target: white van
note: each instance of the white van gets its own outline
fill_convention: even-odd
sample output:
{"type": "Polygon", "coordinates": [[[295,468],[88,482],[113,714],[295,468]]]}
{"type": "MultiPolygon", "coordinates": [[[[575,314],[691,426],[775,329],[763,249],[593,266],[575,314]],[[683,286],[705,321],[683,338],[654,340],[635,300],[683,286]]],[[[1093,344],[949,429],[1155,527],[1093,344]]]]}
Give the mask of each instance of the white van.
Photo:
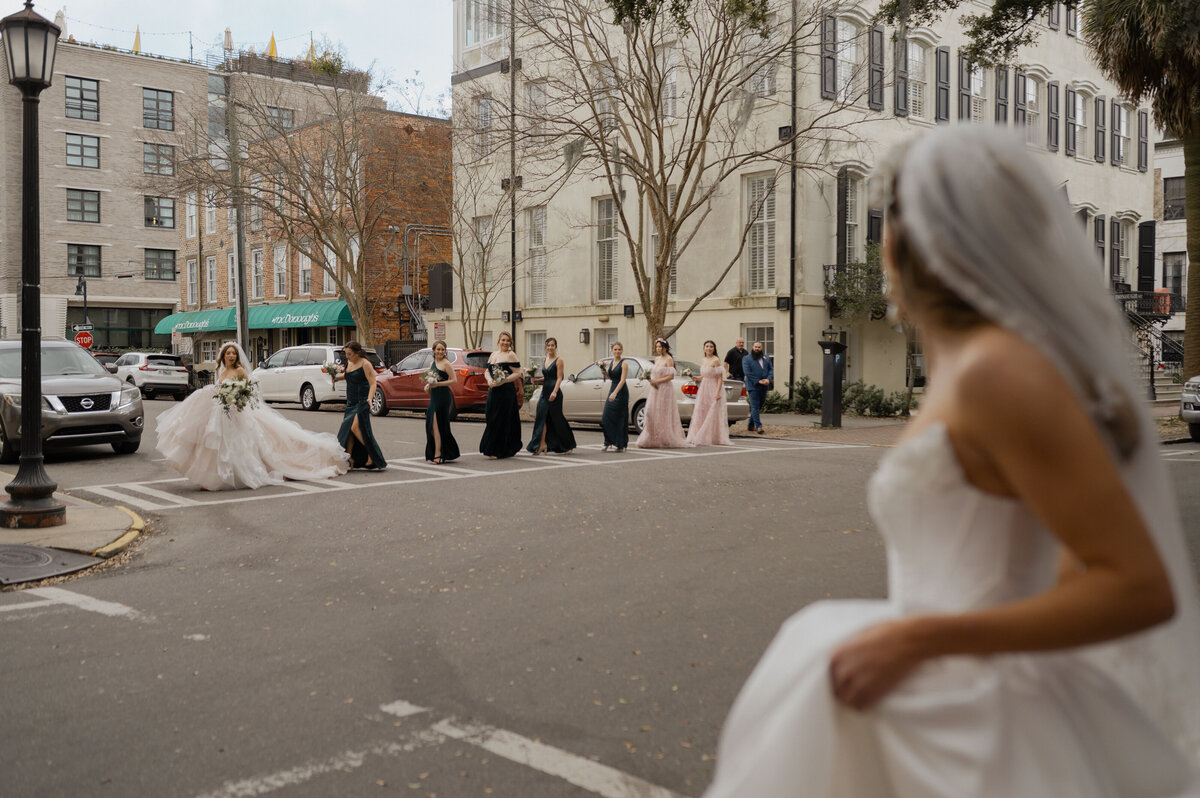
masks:
{"type": "MultiPolygon", "coordinates": [[[[328,362],[344,366],[345,360],[342,346],[334,344],[309,344],[289,347],[279,350],[260,363],[249,377],[257,384],[261,398],[269,402],[298,402],[307,410],[316,410],[325,402],[344,403],[346,394],[344,380],[332,386],[329,374],[322,369],[328,362]]],[[[364,355],[378,371],[382,367],[382,362],[374,350],[364,349],[364,355]]]]}

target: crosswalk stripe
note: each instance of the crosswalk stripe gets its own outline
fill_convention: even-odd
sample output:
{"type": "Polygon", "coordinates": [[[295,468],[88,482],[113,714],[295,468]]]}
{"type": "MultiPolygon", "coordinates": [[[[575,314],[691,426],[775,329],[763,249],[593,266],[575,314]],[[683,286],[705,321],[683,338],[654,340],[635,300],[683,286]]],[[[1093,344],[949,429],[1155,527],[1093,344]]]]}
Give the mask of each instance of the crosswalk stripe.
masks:
{"type": "Polygon", "coordinates": [[[117,500],[118,502],[130,504],[140,509],[153,510],[165,509],[167,505],[158,504],[134,495],[117,491],[107,487],[91,486],[79,489],[117,500]]]}
{"type": "Polygon", "coordinates": [[[165,500],[183,506],[194,506],[199,502],[175,494],[149,487],[144,484],[138,483],[125,483],[122,488],[136,490],[152,497],[165,500]]]}

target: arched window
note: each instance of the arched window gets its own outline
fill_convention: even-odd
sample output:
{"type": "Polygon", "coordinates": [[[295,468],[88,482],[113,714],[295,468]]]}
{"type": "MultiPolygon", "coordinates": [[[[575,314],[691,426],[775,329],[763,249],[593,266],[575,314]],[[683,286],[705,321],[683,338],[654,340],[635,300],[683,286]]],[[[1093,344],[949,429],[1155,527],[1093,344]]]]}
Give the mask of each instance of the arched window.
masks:
{"type": "Polygon", "coordinates": [[[836,47],[836,64],[837,98],[841,103],[850,103],[854,101],[859,89],[859,81],[858,74],[861,70],[862,54],[861,38],[862,30],[853,20],[844,17],[837,20],[836,47]]]}
{"type": "Polygon", "coordinates": [[[1040,145],[1044,142],[1045,129],[1043,113],[1043,106],[1045,95],[1043,80],[1034,75],[1026,75],[1023,98],[1025,110],[1026,140],[1029,144],[1040,145]]]}

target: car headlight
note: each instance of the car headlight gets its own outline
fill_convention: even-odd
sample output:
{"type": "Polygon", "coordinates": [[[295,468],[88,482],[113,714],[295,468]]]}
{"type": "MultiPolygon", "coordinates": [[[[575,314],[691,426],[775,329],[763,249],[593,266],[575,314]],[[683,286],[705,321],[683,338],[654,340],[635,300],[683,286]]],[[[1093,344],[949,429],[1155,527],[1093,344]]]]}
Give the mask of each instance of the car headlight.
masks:
{"type": "MultiPolygon", "coordinates": [[[[2,394],[3,401],[17,411],[22,408],[21,393],[19,392],[7,393],[2,394]]],[[[42,396],[41,406],[43,411],[54,411],[53,407],[45,396],[42,396]]]]}
{"type": "Polygon", "coordinates": [[[127,385],[121,388],[118,408],[123,408],[133,403],[140,395],[139,391],[135,386],[127,385]]]}

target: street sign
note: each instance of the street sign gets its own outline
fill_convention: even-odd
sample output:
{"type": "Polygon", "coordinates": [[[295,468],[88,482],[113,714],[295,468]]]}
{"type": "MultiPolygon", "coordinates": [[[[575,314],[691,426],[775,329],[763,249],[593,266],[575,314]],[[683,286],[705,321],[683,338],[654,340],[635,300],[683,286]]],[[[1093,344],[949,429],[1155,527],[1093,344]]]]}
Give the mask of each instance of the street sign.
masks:
{"type": "Polygon", "coordinates": [[[93,343],[93,337],[91,333],[87,331],[80,331],[75,335],[74,339],[77,344],[86,349],[90,349],[93,343]]]}
{"type": "Polygon", "coordinates": [[[435,340],[445,340],[446,334],[446,323],[442,321],[435,321],[433,325],[433,332],[435,340]]]}
{"type": "Polygon", "coordinates": [[[89,332],[94,330],[94,324],[90,323],[73,324],[72,327],[73,332],[89,332]]]}

